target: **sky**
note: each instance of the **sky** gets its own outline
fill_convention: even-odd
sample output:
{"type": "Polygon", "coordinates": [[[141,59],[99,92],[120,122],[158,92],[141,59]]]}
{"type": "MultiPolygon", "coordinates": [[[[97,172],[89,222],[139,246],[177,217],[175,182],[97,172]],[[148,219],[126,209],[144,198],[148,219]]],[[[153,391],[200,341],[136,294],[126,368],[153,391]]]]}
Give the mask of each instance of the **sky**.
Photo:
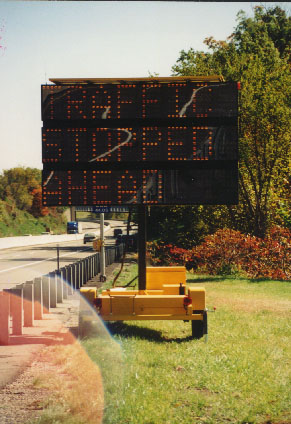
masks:
{"type": "MultiPolygon", "coordinates": [[[[252,8],[260,2],[124,1],[2,1],[0,3],[0,174],[4,170],[19,166],[41,168],[41,84],[49,83],[49,78],[105,78],[148,77],[149,73],[161,76],[171,76],[171,69],[179,57],[179,51],[191,49],[208,51],[202,40],[212,35],[215,39],[224,40],[231,34],[236,24],[236,17],[239,10],[244,10],[248,16],[252,16],[252,8]]],[[[275,2],[267,4],[283,4],[275,2]]]]}

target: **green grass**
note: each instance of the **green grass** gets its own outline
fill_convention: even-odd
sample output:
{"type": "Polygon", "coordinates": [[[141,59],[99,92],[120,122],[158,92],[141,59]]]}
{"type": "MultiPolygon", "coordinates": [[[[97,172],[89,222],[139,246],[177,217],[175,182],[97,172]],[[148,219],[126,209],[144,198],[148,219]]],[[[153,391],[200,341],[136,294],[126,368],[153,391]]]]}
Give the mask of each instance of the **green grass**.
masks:
{"type": "MultiPolygon", "coordinates": [[[[138,273],[138,268],[137,264],[133,264],[129,263],[130,264],[125,264],[123,269],[120,275],[116,281],[116,287],[123,287],[130,283],[130,287],[128,288],[137,288],[138,281],[136,277],[137,277],[138,273]]],[[[107,289],[112,287],[113,279],[106,281],[102,286],[103,287],[99,289],[99,293],[100,292],[107,289]]],[[[118,267],[118,268],[114,273],[114,278],[120,269],[120,267],[118,267]]]]}
{"type": "MultiPolygon", "coordinates": [[[[270,281],[266,280],[254,281],[238,278],[205,277],[188,274],[188,284],[199,285],[206,287],[208,309],[217,308],[215,313],[209,313],[209,332],[208,339],[195,340],[191,338],[191,324],[178,321],[141,321],[106,324],[110,335],[96,322],[95,330],[81,343],[88,355],[101,371],[105,395],[104,424],[219,424],[223,423],[242,424],[291,424],[290,368],[291,358],[290,337],[291,333],[290,324],[291,289],[290,282],[270,281]]],[[[49,403],[38,423],[62,423],[66,424],[83,423],[82,409],[75,415],[73,406],[61,409],[57,399],[62,398],[62,390],[53,403],[49,403]]],[[[124,285],[137,274],[137,267],[126,265],[120,284],[124,285]]],[[[81,393],[92,393],[94,386],[89,391],[90,371],[87,385],[83,371],[79,370],[83,383],[81,393]]],[[[93,412],[89,412],[89,406],[84,410],[93,420],[84,422],[95,424],[93,412]]],[[[70,357],[64,351],[59,362],[70,357]]],[[[80,395],[72,395],[72,399],[78,399],[80,395]]],[[[58,356],[54,350],[54,362],[58,356]]],[[[83,365],[84,359],[79,359],[83,365]]]]}
{"type": "Polygon", "coordinates": [[[106,407],[104,423],[160,424],[193,423],[264,423],[291,422],[290,403],[290,361],[291,357],[290,342],[290,282],[264,281],[257,282],[241,279],[199,278],[188,275],[193,284],[203,285],[206,289],[208,300],[208,307],[217,306],[217,311],[209,314],[209,334],[207,343],[203,340],[190,340],[191,331],[189,323],[164,321],[113,323],[107,327],[121,347],[123,354],[123,364],[118,363],[118,372],[113,370],[114,360],[110,354],[107,361],[102,348],[98,349],[98,338],[89,338],[83,342],[90,357],[102,368],[105,387],[105,403],[106,407]]]}

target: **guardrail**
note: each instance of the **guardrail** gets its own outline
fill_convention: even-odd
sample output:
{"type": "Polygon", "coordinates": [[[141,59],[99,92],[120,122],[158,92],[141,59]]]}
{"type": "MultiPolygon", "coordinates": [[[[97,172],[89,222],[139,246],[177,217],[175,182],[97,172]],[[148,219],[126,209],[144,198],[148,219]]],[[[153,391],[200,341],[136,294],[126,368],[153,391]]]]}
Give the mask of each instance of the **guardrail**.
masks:
{"type": "MultiPolygon", "coordinates": [[[[6,289],[0,292],[0,345],[9,345],[9,339],[11,335],[23,335],[23,327],[33,327],[34,321],[43,319],[43,314],[50,313],[51,309],[57,307],[57,303],[61,303],[86,283],[96,276],[100,271],[100,254],[98,252],[90,256],[82,259],[42,276],[18,285],[10,289],[6,289]]],[[[105,265],[107,266],[119,260],[123,254],[124,244],[106,248],[105,253],[105,265]]]]}

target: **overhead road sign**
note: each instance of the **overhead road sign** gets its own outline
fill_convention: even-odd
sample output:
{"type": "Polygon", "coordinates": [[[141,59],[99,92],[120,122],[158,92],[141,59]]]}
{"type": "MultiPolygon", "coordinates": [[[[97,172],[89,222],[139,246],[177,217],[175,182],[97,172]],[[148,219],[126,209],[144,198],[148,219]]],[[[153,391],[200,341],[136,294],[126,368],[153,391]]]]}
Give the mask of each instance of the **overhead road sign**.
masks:
{"type": "Polygon", "coordinates": [[[129,208],[125,206],[77,206],[76,209],[77,212],[82,211],[96,213],[125,213],[129,212],[129,208]]]}

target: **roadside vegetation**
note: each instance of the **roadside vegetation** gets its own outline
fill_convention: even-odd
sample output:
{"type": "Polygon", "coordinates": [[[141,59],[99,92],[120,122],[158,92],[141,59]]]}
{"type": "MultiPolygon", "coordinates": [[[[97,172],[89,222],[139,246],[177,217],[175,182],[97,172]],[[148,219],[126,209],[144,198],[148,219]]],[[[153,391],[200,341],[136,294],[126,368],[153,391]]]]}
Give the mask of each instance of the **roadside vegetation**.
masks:
{"type": "Polygon", "coordinates": [[[63,215],[64,209],[56,207],[52,208],[43,207],[41,199],[41,171],[35,168],[29,168],[19,167],[6,170],[0,175],[0,237],[17,236],[28,234],[35,235],[43,232],[50,231],[56,234],[66,233],[66,220],[63,215]]]}
{"type": "Polygon", "coordinates": [[[268,236],[272,227],[277,226],[291,229],[291,129],[290,125],[291,113],[290,103],[291,95],[290,51],[291,29],[291,18],[289,13],[278,6],[270,6],[266,5],[254,6],[252,17],[248,16],[242,11],[238,13],[233,32],[226,40],[216,40],[210,36],[204,40],[208,51],[182,50],[172,70],[174,76],[201,75],[222,75],[226,81],[238,81],[242,84],[239,93],[239,204],[235,206],[212,206],[202,205],[192,206],[152,207],[148,224],[150,238],[187,249],[200,244],[209,234],[213,234],[220,229],[227,228],[263,239],[268,236]]]}

